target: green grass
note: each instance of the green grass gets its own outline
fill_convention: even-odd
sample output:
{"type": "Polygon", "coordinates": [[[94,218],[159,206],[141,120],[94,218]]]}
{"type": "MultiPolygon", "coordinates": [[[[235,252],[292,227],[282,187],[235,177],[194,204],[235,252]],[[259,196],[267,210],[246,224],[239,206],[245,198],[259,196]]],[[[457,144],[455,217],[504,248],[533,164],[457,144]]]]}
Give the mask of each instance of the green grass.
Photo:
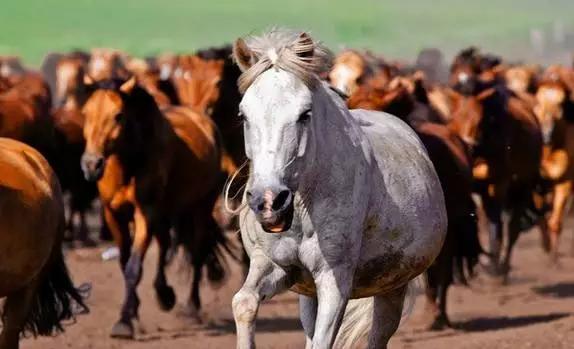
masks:
{"type": "Polygon", "coordinates": [[[566,27],[574,28],[574,0],[473,0],[348,0],[82,0],[3,0],[0,9],[0,54],[21,54],[30,64],[38,64],[46,52],[98,46],[117,47],[137,55],[152,54],[164,51],[188,51],[201,47],[229,42],[238,36],[276,25],[308,29],[335,49],[341,46],[367,47],[394,56],[409,57],[425,46],[436,46],[450,50],[474,43],[490,48],[504,50],[528,41],[530,28],[550,29],[555,20],[562,20],[566,27]]]}

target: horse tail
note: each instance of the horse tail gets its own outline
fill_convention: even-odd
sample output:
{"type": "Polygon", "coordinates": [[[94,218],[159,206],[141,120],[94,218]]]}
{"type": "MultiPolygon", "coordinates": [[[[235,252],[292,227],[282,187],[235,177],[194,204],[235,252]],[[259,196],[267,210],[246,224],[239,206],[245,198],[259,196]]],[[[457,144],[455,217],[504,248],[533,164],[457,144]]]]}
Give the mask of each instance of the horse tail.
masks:
{"type": "Polygon", "coordinates": [[[479,256],[485,253],[480,243],[478,235],[478,225],[476,211],[476,207],[471,197],[467,201],[468,209],[468,214],[461,215],[453,224],[457,225],[453,229],[456,234],[456,249],[455,258],[453,266],[454,268],[453,273],[458,281],[464,285],[468,285],[467,277],[473,277],[475,268],[479,261],[479,256]]]}
{"type": "Polygon", "coordinates": [[[75,287],[71,279],[66,265],[64,259],[60,244],[55,244],[51,257],[40,276],[42,278],[36,292],[35,298],[32,302],[32,307],[29,313],[24,327],[24,331],[33,335],[47,336],[64,331],[63,322],[69,320],[73,322],[78,314],[84,314],[90,312],[84,302],[91,288],[89,284],[84,284],[78,288],[75,287]]]}
{"type": "MultiPolygon", "coordinates": [[[[368,298],[354,299],[350,300],[346,308],[344,317],[334,347],[341,348],[351,348],[356,346],[360,341],[364,341],[367,337],[371,329],[373,318],[374,297],[366,297],[368,298]]],[[[423,276],[419,276],[408,283],[403,306],[401,323],[408,319],[414,308],[414,306],[417,290],[421,288],[420,284],[423,276]]]]}

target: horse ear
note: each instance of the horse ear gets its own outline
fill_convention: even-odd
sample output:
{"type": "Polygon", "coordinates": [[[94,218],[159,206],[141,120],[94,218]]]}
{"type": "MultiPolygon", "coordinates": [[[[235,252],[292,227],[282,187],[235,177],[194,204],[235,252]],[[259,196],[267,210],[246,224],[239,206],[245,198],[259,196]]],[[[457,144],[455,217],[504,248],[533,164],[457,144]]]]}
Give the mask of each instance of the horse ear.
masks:
{"type": "Polygon", "coordinates": [[[233,46],[233,56],[236,63],[239,67],[241,71],[245,71],[249,69],[255,62],[255,57],[253,53],[242,38],[238,38],[235,42],[233,46]]]}
{"type": "Polygon", "coordinates": [[[126,94],[130,94],[136,86],[137,84],[137,80],[135,76],[133,76],[130,78],[120,86],[119,90],[124,93],[126,94]]]}
{"type": "Polygon", "coordinates": [[[296,54],[301,58],[304,58],[308,59],[313,57],[314,53],[315,46],[313,41],[309,34],[305,32],[302,32],[299,36],[297,40],[296,54]]]}

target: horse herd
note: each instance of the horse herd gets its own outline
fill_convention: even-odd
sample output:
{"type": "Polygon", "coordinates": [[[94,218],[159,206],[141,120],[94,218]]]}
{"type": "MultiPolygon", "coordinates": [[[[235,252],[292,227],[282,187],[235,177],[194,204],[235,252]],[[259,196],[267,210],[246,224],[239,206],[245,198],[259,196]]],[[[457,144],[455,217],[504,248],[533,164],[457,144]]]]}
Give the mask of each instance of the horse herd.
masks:
{"type": "MultiPolygon", "coordinates": [[[[0,213],[0,297],[6,297],[0,349],[17,349],[21,331],[44,336],[62,330],[62,322],[87,309],[84,303],[86,288],[74,288],[63,259],[61,243],[95,245],[85,217],[96,199],[101,203],[100,240],[114,240],[120,251],[119,261],[125,284],[125,298],[111,336],[132,339],[140,302],[136,290],[142,275],[142,262],[153,239],[160,247],[154,286],[161,310],[170,311],[176,303],[175,294],[167,279],[164,268],[179,248],[183,249],[194,274],[185,308],[188,316],[199,317],[201,305],[199,286],[204,274],[215,284],[225,279],[227,255],[245,264],[246,283],[233,300],[240,348],[253,348],[254,319],[260,301],[286,288],[301,294],[301,314],[309,348],[332,347],[338,332],[357,332],[358,322],[343,320],[365,312],[352,302],[344,312],[349,298],[375,297],[371,305],[373,329],[369,347],[383,347],[398,325],[407,282],[426,269],[426,298],[431,330],[450,326],[446,308],[447,290],[454,281],[464,284],[474,275],[481,255],[485,256],[484,271],[506,283],[509,276],[513,248],[521,232],[538,225],[551,264],[559,264],[558,246],[574,174],[574,68],[558,65],[546,67],[510,62],[472,47],[459,52],[447,70],[438,50],[424,50],[414,64],[390,60],[367,51],[345,50],[334,56],[306,34],[276,31],[228,46],[205,49],[192,54],[165,54],[141,59],[110,48],[47,54],[39,72],[25,67],[14,57],[0,57],[0,213]],[[245,250],[233,245],[224,231],[240,229],[245,250]],[[488,229],[488,249],[483,249],[479,240],[479,225],[488,229]],[[398,116],[409,128],[404,127],[387,114],[398,116]]],[[[349,339],[341,338],[338,345],[348,345],[349,339]]]]}

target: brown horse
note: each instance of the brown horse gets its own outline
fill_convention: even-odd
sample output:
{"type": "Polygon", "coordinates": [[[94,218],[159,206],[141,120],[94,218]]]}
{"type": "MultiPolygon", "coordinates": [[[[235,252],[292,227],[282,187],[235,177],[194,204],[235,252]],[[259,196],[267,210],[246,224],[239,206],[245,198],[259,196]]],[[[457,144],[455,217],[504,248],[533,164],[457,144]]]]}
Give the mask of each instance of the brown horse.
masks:
{"type": "MultiPolygon", "coordinates": [[[[172,80],[177,91],[182,104],[211,116],[222,136],[225,152],[222,154],[226,172],[230,177],[246,161],[243,132],[243,127],[238,116],[238,108],[241,97],[237,87],[237,82],[240,72],[236,65],[231,61],[231,46],[225,46],[206,49],[199,51],[194,55],[179,56],[172,80]]],[[[216,211],[217,220],[222,227],[233,228],[236,220],[223,210],[223,203],[220,199],[217,204],[216,211]]],[[[232,183],[231,192],[236,196],[235,205],[239,204],[240,196],[235,194],[239,193],[245,182],[246,177],[240,177],[232,183]]]]}
{"type": "Polygon", "coordinates": [[[492,260],[491,271],[506,278],[510,269],[511,254],[520,232],[533,226],[538,218],[532,198],[538,180],[542,148],[542,137],[538,122],[528,103],[517,97],[504,84],[496,84],[475,96],[466,96],[453,94],[453,118],[449,127],[460,135],[472,149],[474,158],[475,189],[481,197],[483,206],[489,222],[489,241],[492,260]],[[508,226],[508,238],[504,258],[501,259],[503,232],[502,211],[508,211],[510,215],[508,226]]]}
{"type": "Polygon", "coordinates": [[[558,67],[551,67],[544,73],[545,78],[539,83],[536,95],[536,105],[534,111],[541,125],[544,143],[541,172],[544,179],[548,182],[550,190],[546,194],[550,209],[541,226],[543,238],[543,247],[549,252],[553,263],[558,261],[559,238],[563,227],[563,223],[567,201],[572,196],[574,176],[574,91],[569,88],[565,81],[570,73],[566,68],[558,67]],[[553,71],[560,73],[554,76],[553,71]]]}
{"type": "Polygon", "coordinates": [[[125,65],[125,60],[127,59],[127,55],[118,50],[106,48],[96,48],[91,50],[90,57],[87,68],[87,74],[93,79],[97,81],[119,78],[127,78],[130,74],[125,65]]]}
{"type": "Polygon", "coordinates": [[[136,292],[142,273],[142,263],[152,238],[156,238],[160,249],[157,273],[154,284],[160,306],[167,311],[175,305],[175,294],[167,282],[164,270],[171,241],[170,228],[175,230],[177,241],[188,250],[194,269],[194,277],[188,305],[193,316],[200,310],[199,285],[202,275],[203,266],[207,264],[208,278],[213,281],[220,281],[225,276],[220,253],[222,248],[228,249],[227,241],[212,216],[213,206],[221,190],[224,178],[221,167],[221,148],[220,137],[214,124],[207,116],[182,107],[171,107],[160,110],[152,96],[132,78],[128,80],[110,80],[96,83],[95,90],[83,108],[86,119],[84,130],[86,148],[82,160],[82,166],[87,179],[97,180],[108,224],[121,251],[120,261],[125,279],[126,293],[119,320],[112,329],[112,337],[134,338],[132,320],[138,316],[139,301],[136,292]],[[134,222],[134,232],[133,243],[130,236],[129,222],[132,218],[134,222]],[[126,207],[134,211],[127,213],[121,209],[126,207]]]}
{"type": "Polygon", "coordinates": [[[500,57],[490,54],[485,54],[475,47],[470,47],[461,51],[455,57],[451,65],[450,70],[449,85],[457,91],[466,95],[472,95],[477,93],[481,88],[480,84],[481,74],[487,71],[491,71],[502,63],[502,61],[500,57]]]}
{"type": "Polygon", "coordinates": [[[57,178],[45,159],[34,149],[22,143],[10,139],[0,138],[0,218],[0,298],[7,297],[1,316],[3,327],[0,337],[0,349],[18,349],[20,334],[26,332],[36,335],[48,335],[63,331],[62,322],[74,318],[78,307],[87,312],[81,292],[76,289],[71,280],[62,254],[61,245],[65,227],[62,197],[57,178]]]}
{"type": "Polygon", "coordinates": [[[53,155],[52,132],[49,126],[50,120],[50,115],[51,99],[49,90],[42,77],[38,74],[34,72],[29,72],[21,76],[9,80],[5,86],[5,90],[0,93],[0,137],[6,137],[16,139],[31,145],[42,152],[51,162],[51,155],[53,155]]]}
{"type": "Polygon", "coordinates": [[[0,77],[4,78],[8,78],[22,75],[26,72],[26,68],[23,65],[19,57],[13,56],[0,56],[0,77]]]}
{"type": "Polygon", "coordinates": [[[466,274],[472,275],[474,266],[478,263],[478,255],[483,251],[479,244],[475,214],[475,206],[471,196],[472,190],[471,161],[467,147],[460,138],[443,124],[439,123],[441,119],[436,111],[432,109],[420,80],[405,78],[396,78],[384,89],[373,89],[366,86],[360,87],[350,98],[348,102],[350,108],[363,108],[389,112],[402,118],[415,130],[425,146],[436,170],[444,192],[447,215],[449,223],[445,242],[439,256],[427,271],[428,283],[426,293],[429,312],[432,316],[430,329],[439,329],[450,325],[446,308],[448,288],[453,281],[453,275],[456,275],[461,282],[466,283],[466,274]]]}
{"type": "Polygon", "coordinates": [[[370,81],[371,85],[375,86],[374,81],[377,82],[376,86],[380,87],[385,86],[396,73],[396,69],[380,58],[373,55],[368,52],[361,52],[354,50],[345,50],[338,54],[328,75],[328,79],[332,86],[333,86],[345,95],[352,95],[358,87],[370,81]]]}
{"type": "MultiPolygon", "coordinates": [[[[58,147],[61,151],[58,161],[59,167],[57,172],[64,192],[70,193],[67,229],[70,234],[69,239],[78,240],[86,246],[92,246],[96,243],[90,238],[86,218],[86,213],[92,206],[93,201],[97,198],[97,189],[96,185],[85,180],[80,164],[81,157],[85,146],[85,141],[83,136],[84,116],[81,110],[90,92],[88,88],[84,83],[86,62],[83,58],[72,56],[62,56],[56,64],[55,74],[56,78],[55,91],[58,106],[52,110],[52,117],[59,142],[58,147]],[[79,226],[75,227],[74,220],[75,216],[79,218],[79,226]]],[[[102,233],[106,231],[105,226],[102,226],[102,233]]]]}
{"type": "Polygon", "coordinates": [[[223,60],[205,60],[196,55],[180,55],[172,78],[175,87],[178,94],[179,101],[182,105],[187,106],[208,114],[211,114],[213,106],[219,97],[219,92],[218,85],[221,80],[224,62],[223,60]]]}

